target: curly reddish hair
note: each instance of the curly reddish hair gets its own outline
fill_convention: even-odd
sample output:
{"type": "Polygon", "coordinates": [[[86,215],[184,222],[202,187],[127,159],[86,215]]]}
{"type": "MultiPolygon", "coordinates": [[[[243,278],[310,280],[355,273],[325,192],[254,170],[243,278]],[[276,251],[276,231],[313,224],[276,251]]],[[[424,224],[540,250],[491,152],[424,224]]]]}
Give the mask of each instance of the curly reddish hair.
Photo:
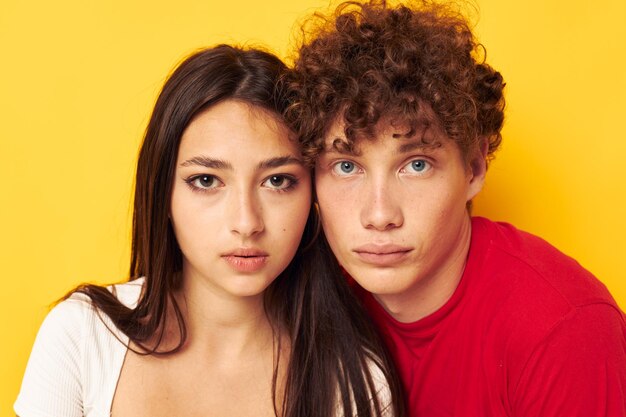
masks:
{"type": "Polygon", "coordinates": [[[419,125],[434,120],[450,139],[456,142],[466,158],[478,149],[483,138],[488,142],[488,161],[500,145],[505,103],[503,95],[504,82],[501,75],[484,62],[485,48],[477,42],[465,17],[451,7],[425,0],[394,6],[383,0],[372,0],[365,3],[350,1],[340,4],[332,15],[326,16],[317,13],[301,27],[304,37],[289,80],[293,100],[286,112],[286,117],[298,134],[306,156],[313,161],[324,148],[324,138],[333,122],[343,121],[348,148],[352,148],[357,139],[375,137],[377,123],[383,118],[409,125],[407,136],[412,136],[419,125]]]}

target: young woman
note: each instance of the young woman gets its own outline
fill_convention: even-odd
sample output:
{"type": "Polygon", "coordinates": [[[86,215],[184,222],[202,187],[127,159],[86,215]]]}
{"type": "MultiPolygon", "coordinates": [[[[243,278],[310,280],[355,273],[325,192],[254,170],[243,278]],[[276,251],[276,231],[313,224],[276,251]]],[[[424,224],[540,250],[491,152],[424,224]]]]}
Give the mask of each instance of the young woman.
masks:
{"type": "Polygon", "coordinates": [[[285,416],[388,416],[401,414],[397,382],[384,352],[351,295],[323,237],[316,238],[319,225],[311,205],[311,177],[297,146],[280,115],[288,103],[280,82],[287,68],[272,54],[222,45],[193,54],[172,73],[158,98],[140,152],[136,177],[130,282],[109,287],[90,285],[79,287],[49,313],[37,336],[15,407],[18,416],[285,416]]]}

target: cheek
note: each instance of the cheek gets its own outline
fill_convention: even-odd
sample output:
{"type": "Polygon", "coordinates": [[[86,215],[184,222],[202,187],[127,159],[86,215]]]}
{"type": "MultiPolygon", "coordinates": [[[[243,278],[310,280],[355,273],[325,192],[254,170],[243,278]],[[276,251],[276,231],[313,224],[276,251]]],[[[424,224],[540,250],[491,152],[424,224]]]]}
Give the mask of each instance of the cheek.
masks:
{"type": "Polygon", "coordinates": [[[348,214],[357,212],[357,202],[354,187],[350,187],[332,180],[330,175],[318,175],[316,178],[316,189],[317,201],[319,205],[322,216],[324,227],[330,227],[337,223],[349,221],[350,217],[348,214]]]}
{"type": "Polygon", "coordinates": [[[169,214],[171,223],[177,240],[181,246],[186,237],[188,230],[189,232],[190,227],[189,223],[193,222],[194,216],[184,216],[185,209],[189,204],[189,200],[185,195],[184,190],[181,190],[179,186],[175,185],[172,194],[170,205],[170,212],[169,214]]]}
{"type": "Polygon", "coordinates": [[[356,236],[361,229],[360,220],[358,215],[362,202],[360,197],[364,194],[359,190],[357,182],[338,181],[329,174],[321,174],[316,176],[316,189],[317,199],[320,209],[320,216],[324,233],[330,245],[340,262],[345,264],[348,260],[344,255],[348,252],[350,247],[357,241],[356,236]]]}
{"type": "Polygon", "coordinates": [[[297,239],[300,239],[305,228],[311,207],[311,197],[309,192],[307,195],[300,197],[298,203],[287,206],[288,209],[283,211],[282,221],[284,230],[291,234],[297,235],[297,239]]]}
{"type": "Polygon", "coordinates": [[[281,238],[278,244],[284,244],[290,246],[297,246],[302,236],[309,214],[312,200],[310,182],[309,185],[304,184],[296,191],[287,196],[280,196],[279,198],[266,201],[266,208],[264,209],[266,226],[268,226],[277,238],[281,238]]]}
{"type": "Polygon", "coordinates": [[[349,230],[353,230],[350,226],[350,217],[347,216],[347,213],[342,210],[343,204],[335,202],[331,203],[323,199],[319,199],[321,226],[328,241],[334,249],[338,249],[336,244],[341,244],[341,237],[347,237],[349,230]]]}
{"type": "Polygon", "coordinates": [[[461,186],[445,189],[443,187],[439,193],[433,193],[434,198],[431,208],[422,212],[422,216],[415,220],[419,221],[423,229],[427,231],[431,239],[441,244],[452,236],[457,236],[461,224],[467,215],[465,195],[466,188],[461,186]]]}
{"type": "Polygon", "coordinates": [[[332,250],[343,264],[344,261],[343,256],[344,251],[356,241],[355,235],[361,228],[358,222],[357,210],[354,201],[350,202],[338,196],[337,199],[332,198],[328,199],[319,199],[320,211],[320,218],[323,232],[332,250]]]}
{"type": "Polygon", "coordinates": [[[430,188],[429,193],[434,205],[441,208],[442,214],[458,211],[460,208],[464,210],[467,202],[467,195],[469,187],[469,180],[464,172],[459,170],[458,172],[453,172],[436,179],[430,188]]]}
{"type": "Polygon", "coordinates": [[[301,182],[291,201],[291,206],[286,211],[286,216],[295,224],[300,231],[300,236],[303,231],[310,213],[312,202],[312,187],[311,178],[307,176],[305,179],[301,180],[301,182]]]}
{"type": "Polygon", "coordinates": [[[216,210],[212,207],[204,204],[202,199],[181,187],[175,187],[172,194],[170,214],[170,221],[173,227],[174,233],[179,246],[183,252],[188,252],[197,248],[204,248],[212,239],[206,239],[210,236],[216,236],[217,232],[216,227],[225,223],[219,216],[226,212],[222,210],[216,210]]]}

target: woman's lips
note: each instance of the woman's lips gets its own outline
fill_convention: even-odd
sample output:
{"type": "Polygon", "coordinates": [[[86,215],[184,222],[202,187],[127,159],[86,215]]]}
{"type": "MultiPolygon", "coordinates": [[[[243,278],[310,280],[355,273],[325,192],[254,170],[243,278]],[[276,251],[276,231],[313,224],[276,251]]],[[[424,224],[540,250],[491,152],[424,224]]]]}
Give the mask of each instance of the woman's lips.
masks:
{"type": "Polygon", "coordinates": [[[229,266],[238,272],[247,273],[253,273],[262,269],[265,265],[269,256],[267,253],[258,249],[250,248],[240,248],[224,254],[222,256],[229,266]]]}
{"type": "Polygon", "coordinates": [[[413,249],[409,247],[399,245],[391,244],[375,245],[377,244],[367,244],[353,249],[353,251],[363,262],[378,266],[392,266],[401,262],[407,258],[413,249]]]}

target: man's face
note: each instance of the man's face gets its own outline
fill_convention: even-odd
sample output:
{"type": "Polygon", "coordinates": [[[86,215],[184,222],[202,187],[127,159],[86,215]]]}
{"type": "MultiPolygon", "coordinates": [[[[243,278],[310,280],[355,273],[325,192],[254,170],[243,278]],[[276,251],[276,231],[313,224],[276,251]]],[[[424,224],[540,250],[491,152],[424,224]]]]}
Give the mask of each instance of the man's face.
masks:
{"type": "Polygon", "coordinates": [[[332,144],[338,140],[345,141],[342,123],[334,123],[325,140],[325,150],[317,160],[315,169],[316,189],[324,231],[334,253],[343,267],[359,284],[374,295],[399,320],[403,306],[419,303],[436,309],[447,300],[458,284],[464,265],[470,238],[470,219],[465,206],[482,188],[485,170],[484,158],[479,156],[473,161],[466,163],[457,145],[443,134],[441,130],[433,126],[424,129],[411,138],[392,136],[407,130],[395,128],[389,123],[381,125],[374,140],[362,139],[358,141],[353,152],[342,151],[332,144]]]}

